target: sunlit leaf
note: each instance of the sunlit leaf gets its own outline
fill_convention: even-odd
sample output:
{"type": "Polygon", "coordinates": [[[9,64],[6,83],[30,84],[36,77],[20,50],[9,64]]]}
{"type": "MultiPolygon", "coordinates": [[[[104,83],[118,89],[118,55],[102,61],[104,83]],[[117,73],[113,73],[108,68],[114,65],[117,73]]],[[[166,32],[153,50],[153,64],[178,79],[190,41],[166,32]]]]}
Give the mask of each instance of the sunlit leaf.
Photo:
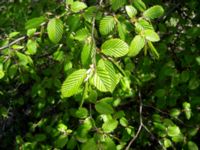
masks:
{"type": "Polygon", "coordinates": [[[144,47],[145,43],[145,39],[140,35],[136,35],[132,41],[130,45],[129,52],[128,51],[128,56],[134,56],[138,55],[142,48],[144,47]]]}
{"type": "Polygon", "coordinates": [[[169,126],[167,129],[167,134],[172,137],[179,135],[181,133],[179,127],[177,126],[169,126]]]}
{"type": "Polygon", "coordinates": [[[116,57],[121,57],[127,54],[129,50],[129,46],[123,41],[119,39],[111,39],[106,41],[102,44],[101,48],[102,52],[103,53],[109,56],[116,57]]]}
{"type": "Polygon", "coordinates": [[[55,18],[53,19],[52,19],[48,22],[47,29],[48,34],[49,38],[52,42],[56,44],[57,43],[61,40],[63,33],[63,22],[59,19],[55,18]]]}
{"type": "Polygon", "coordinates": [[[160,40],[159,36],[155,31],[151,30],[144,30],[144,35],[146,39],[152,42],[156,42],[160,40]]]}
{"type": "Polygon", "coordinates": [[[112,114],[114,111],[111,105],[103,101],[99,101],[101,102],[97,102],[95,105],[95,108],[97,111],[98,112],[101,114],[112,114]]]}
{"type": "Polygon", "coordinates": [[[164,12],[164,10],[161,6],[157,5],[152,7],[151,7],[144,12],[143,15],[145,17],[150,19],[154,19],[162,16],[164,12]]]}
{"type": "Polygon", "coordinates": [[[115,25],[115,21],[113,17],[111,16],[107,16],[105,17],[100,21],[99,30],[102,35],[107,35],[108,34],[114,29],[115,25]]]}
{"type": "Polygon", "coordinates": [[[132,5],[128,5],[126,6],[125,7],[126,11],[129,17],[132,18],[136,16],[137,12],[137,11],[132,5]]]}
{"type": "Polygon", "coordinates": [[[87,6],[84,2],[82,2],[76,1],[72,3],[71,6],[71,10],[76,13],[88,7],[87,6]]]}
{"type": "Polygon", "coordinates": [[[68,97],[72,96],[77,93],[78,90],[86,76],[86,71],[85,69],[81,69],[79,70],[78,70],[69,75],[65,81],[63,83],[61,89],[61,93],[63,97],[68,97]]]}

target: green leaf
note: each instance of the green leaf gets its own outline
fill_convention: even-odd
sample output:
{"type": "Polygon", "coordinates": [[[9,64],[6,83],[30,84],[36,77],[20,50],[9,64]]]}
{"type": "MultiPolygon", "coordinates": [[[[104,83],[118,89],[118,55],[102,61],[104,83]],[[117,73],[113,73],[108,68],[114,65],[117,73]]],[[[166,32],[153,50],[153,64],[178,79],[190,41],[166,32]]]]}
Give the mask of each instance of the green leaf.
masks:
{"type": "Polygon", "coordinates": [[[39,27],[44,21],[45,23],[45,19],[46,20],[44,16],[40,16],[42,17],[33,18],[27,21],[25,25],[25,28],[26,30],[39,27]]]}
{"type": "Polygon", "coordinates": [[[109,119],[109,120],[103,123],[102,128],[104,132],[109,133],[113,131],[117,128],[118,124],[118,121],[114,119],[109,119]]]}
{"type": "Polygon", "coordinates": [[[63,98],[66,97],[70,97],[77,93],[78,90],[86,76],[86,71],[85,69],[82,69],[78,70],[69,75],[62,85],[61,90],[61,94],[63,98]]]}
{"type": "Polygon", "coordinates": [[[101,48],[102,52],[103,53],[109,56],[116,57],[121,57],[127,54],[129,50],[129,47],[126,42],[123,41],[119,39],[111,39],[106,41],[102,44],[101,48]]]}
{"type": "Polygon", "coordinates": [[[35,141],[40,142],[45,141],[47,137],[45,134],[36,134],[34,137],[35,141]]]}
{"type": "Polygon", "coordinates": [[[184,135],[180,134],[176,136],[174,136],[172,137],[172,141],[176,143],[181,142],[183,142],[184,138],[184,135]]]}
{"type": "Polygon", "coordinates": [[[8,37],[11,38],[15,37],[21,32],[11,32],[8,37]]]}
{"type": "Polygon", "coordinates": [[[93,6],[91,6],[87,8],[84,12],[83,16],[85,20],[91,23],[92,23],[93,18],[94,16],[96,20],[100,20],[102,17],[102,12],[100,12],[97,5],[93,6]]]}
{"type": "Polygon", "coordinates": [[[87,140],[87,136],[89,131],[92,127],[92,123],[90,118],[86,118],[84,121],[84,123],[78,127],[79,128],[75,131],[77,132],[76,137],[78,141],[82,142],[86,142],[87,140]]]}
{"type": "Polygon", "coordinates": [[[57,130],[64,133],[67,131],[67,126],[65,124],[61,123],[59,123],[57,127],[57,130]]]}
{"type": "Polygon", "coordinates": [[[82,146],[81,150],[98,150],[98,148],[97,143],[96,143],[94,138],[89,139],[86,143],[85,141],[84,145],[83,143],[82,146]]]}
{"type": "Polygon", "coordinates": [[[12,45],[12,49],[19,50],[24,48],[25,47],[20,45],[14,44],[16,45],[12,45]]]}
{"type": "Polygon", "coordinates": [[[133,4],[138,10],[142,12],[145,11],[146,7],[145,3],[141,0],[134,0],[133,3],[133,4]]]}
{"type": "Polygon", "coordinates": [[[128,122],[126,118],[125,117],[121,117],[123,118],[120,118],[120,123],[122,126],[127,127],[128,126],[128,122]]]}
{"type": "Polygon", "coordinates": [[[115,26],[115,22],[114,17],[110,16],[107,16],[105,17],[100,21],[99,30],[102,35],[106,35],[110,33],[114,28],[115,26]]]}
{"type": "Polygon", "coordinates": [[[112,82],[108,72],[104,69],[100,67],[97,67],[94,75],[91,81],[92,83],[99,91],[104,92],[108,92],[108,91],[112,92],[112,82]]]}
{"type": "Polygon", "coordinates": [[[15,64],[11,66],[10,65],[8,72],[9,77],[12,79],[14,78],[17,72],[18,68],[19,67],[15,64]]]}
{"type": "Polygon", "coordinates": [[[26,66],[28,64],[32,64],[33,62],[31,58],[31,57],[28,56],[23,54],[24,53],[21,53],[17,51],[15,52],[19,60],[19,64],[23,66],[26,66]]]}
{"type": "Polygon", "coordinates": [[[135,24],[135,29],[138,34],[139,34],[144,30],[149,30],[147,29],[151,30],[154,30],[153,26],[152,25],[152,24],[147,21],[143,19],[139,19],[135,24]]]}
{"type": "Polygon", "coordinates": [[[28,30],[27,29],[27,33],[28,37],[30,37],[34,35],[36,31],[36,28],[32,28],[28,30]]]}
{"type": "Polygon", "coordinates": [[[170,110],[170,116],[174,117],[178,117],[180,115],[181,111],[179,109],[175,108],[174,108],[170,110]]]}
{"type": "Polygon", "coordinates": [[[187,82],[189,80],[190,76],[190,75],[189,71],[183,71],[180,76],[180,77],[181,82],[187,82]]]}
{"type": "Polygon", "coordinates": [[[194,90],[198,88],[200,84],[200,81],[196,78],[198,77],[194,77],[192,78],[191,78],[189,82],[188,87],[190,90],[194,90]]]}
{"type": "Polygon", "coordinates": [[[86,39],[90,36],[90,34],[87,28],[83,28],[79,30],[78,30],[75,35],[74,38],[75,39],[79,41],[84,41],[86,39]]]}
{"type": "Polygon", "coordinates": [[[164,141],[164,147],[167,148],[171,147],[172,145],[171,141],[169,139],[165,138],[164,141]]]}
{"type": "Polygon", "coordinates": [[[52,19],[48,22],[47,29],[48,34],[49,38],[52,42],[56,44],[57,43],[62,39],[63,31],[63,23],[60,19],[54,18],[52,19]]]}
{"type": "Polygon", "coordinates": [[[167,130],[167,132],[168,136],[173,137],[179,135],[181,133],[179,127],[177,126],[169,126],[167,130]]]}
{"type": "Polygon", "coordinates": [[[128,5],[126,6],[125,7],[126,11],[129,17],[132,18],[136,16],[137,12],[137,11],[132,5],[128,5]]]}
{"type": "Polygon", "coordinates": [[[153,42],[149,42],[148,40],[148,45],[150,49],[150,51],[153,55],[155,58],[159,59],[159,54],[152,43],[153,42]]]}
{"type": "Polygon", "coordinates": [[[106,150],[116,150],[116,146],[114,141],[113,140],[113,139],[108,136],[104,137],[104,139],[102,141],[103,149],[106,150]]]}
{"type": "Polygon", "coordinates": [[[126,0],[111,0],[111,5],[113,6],[111,6],[114,11],[115,11],[121,7],[126,3],[126,0]]]}
{"type": "Polygon", "coordinates": [[[6,107],[0,106],[0,117],[2,117],[7,118],[8,116],[8,112],[9,112],[6,107]]]}
{"type": "Polygon", "coordinates": [[[120,38],[120,39],[125,40],[126,36],[126,31],[123,25],[125,24],[121,24],[119,21],[117,24],[118,33],[120,38]]]}
{"type": "Polygon", "coordinates": [[[32,55],[34,55],[37,51],[37,42],[34,40],[30,40],[32,39],[28,40],[27,45],[27,49],[26,53],[32,55]]]}
{"type": "Polygon", "coordinates": [[[88,7],[87,6],[86,4],[82,2],[77,1],[72,3],[71,8],[72,12],[76,12],[75,13],[79,12],[84,9],[88,7]]]}
{"type": "Polygon", "coordinates": [[[81,54],[81,62],[83,66],[87,66],[88,67],[91,63],[91,57],[92,51],[94,51],[96,47],[95,46],[95,45],[90,42],[86,42],[83,47],[81,54]]]}
{"type": "Polygon", "coordinates": [[[60,62],[65,59],[65,56],[63,51],[59,50],[58,50],[54,52],[53,55],[53,59],[57,61],[61,61],[60,62]]]}
{"type": "Polygon", "coordinates": [[[185,102],[181,105],[183,105],[185,115],[188,120],[191,118],[191,112],[192,114],[191,109],[190,103],[186,102],[185,102]]]}
{"type": "Polygon", "coordinates": [[[160,40],[159,36],[155,31],[151,30],[144,30],[144,32],[143,33],[146,39],[152,42],[156,42],[160,40]]]}
{"type": "Polygon", "coordinates": [[[188,150],[198,150],[198,146],[196,145],[197,144],[191,141],[189,141],[187,145],[188,145],[188,150]]]}
{"type": "Polygon", "coordinates": [[[85,108],[80,108],[75,112],[75,116],[78,118],[86,118],[88,115],[88,110],[85,108]]]}
{"type": "Polygon", "coordinates": [[[114,91],[115,88],[118,83],[119,83],[120,79],[119,75],[117,74],[116,73],[113,65],[110,61],[101,59],[98,61],[98,67],[100,67],[106,70],[108,73],[111,79],[111,92],[114,91]]]}
{"type": "Polygon", "coordinates": [[[129,52],[128,51],[128,56],[134,56],[138,55],[142,48],[144,47],[145,43],[145,39],[140,35],[136,35],[132,41],[130,45],[129,52]]]}
{"type": "Polygon", "coordinates": [[[61,135],[56,139],[56,141],[54,143],[55,147],[59,148],[63,148],[67,143],[68,139],[67,135],[63,135],[65,134],[61,135]]]}
{"type": "Polygon", "coordinates": [[[74,2],[74,0],[65,0],[66,4],[69,5],[73,4],[74,2]]]}
{"type": "Polygon", "coordinates": [[[196,61],[198,64],[199,66],[200,64],[200,56],[198,56],[197,58],[196,56],[196,61]]]}
{"type": "Polygon", "coordinates": [[[162,16],[164,12],[164,10],[161,6],[157,5],[152,7],[151,7],[144,12],[143,15],[145,17],[150,19],[154,19],[162,16]]]}
{"type": "Polygon", "coordinates": [[[101,114],[112,114],[114,112],[113,107],[109,104],[103,101],[100,101],[96,103],[95,106],[96,111],[100,113],[101,114]]]}
{"type": "Polygon", "coordinates": [[[0,79],[2,79],[3,78],[5,74],[3,70],[3,65],[4,64],[0,63],[0,79]]]}

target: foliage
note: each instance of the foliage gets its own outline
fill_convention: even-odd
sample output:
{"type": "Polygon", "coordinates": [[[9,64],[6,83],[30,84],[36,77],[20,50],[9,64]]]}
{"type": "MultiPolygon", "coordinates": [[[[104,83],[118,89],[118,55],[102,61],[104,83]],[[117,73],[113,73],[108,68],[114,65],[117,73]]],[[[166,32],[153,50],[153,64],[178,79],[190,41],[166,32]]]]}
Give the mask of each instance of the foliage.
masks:
{"type": "Polygon", "coordinates": [[[200,103],[200,81],[199,76],[200,56],[198,51],[200,30],[198,22],[200,18],[198,14],[200,2],[187,0],[177,1],[145,0],[127,0],[83,1],[73,0],[43,1],[20,0],[16,2],[4,0],[0,2],[1,14],[0,19],[0,69],[0,149],[70,149],[96,150],[101,149],[105,150],[138,149],[171,149],[198,150],[199,144],[198,140],[200,119],[199,107],[200,103]]]}

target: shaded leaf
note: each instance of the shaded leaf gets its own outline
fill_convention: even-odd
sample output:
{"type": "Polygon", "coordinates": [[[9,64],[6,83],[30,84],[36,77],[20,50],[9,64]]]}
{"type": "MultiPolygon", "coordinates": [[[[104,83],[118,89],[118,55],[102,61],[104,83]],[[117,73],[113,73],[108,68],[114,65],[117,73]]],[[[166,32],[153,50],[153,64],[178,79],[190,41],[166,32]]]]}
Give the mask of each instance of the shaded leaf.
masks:
{"type": "Polygon", "coordinates": [[[141,0],[134,0],[133,3],[133,4],[138,10],[142,12],[145,11],[146,7],[145,3],[141,0]]]}
{"type": "Polygon", "coordinates": [[[59,148],[63,148],[67,143],[68,139],[67,135],[60,135],[56,140],[54,143],[55,147],[59,148]]]}
{"type": "Polygon", "coordinates": [[[97,143],[96,143],[94,138],[92,138],[90,139],[82,145],[82,150],[98,150],[98,148],[97,143]]]}
{"type": "Polygon", "coordinates": [[[100,113],[101,114],[112,114],[114,111],[111,105],[103,101],[100,101],[96,103],[95,106],[96,111],[100,113]]]}
{"type": "Polygon", "coordinates": [[[198,150],[198,146],[196,145],[197,144],[191,141],[189,141],[187,145],[188,145],[188,150],[198,150]]]}
{"type": "Polygon", "coordinates": [[[39,27],[44,21],[45,23],[45,17],[44,16],[40,16],[42,17],[33,18],[29,20],[25,23],[25,28],[26,30],[39,27]]]}
{"type": "Polygon", "coordinates": [[[114,11],[115,9],[115,11],[121,7],[126,3],[126,0],[111,0],[111,5],[113,6],[111,6],[114,11]]]}

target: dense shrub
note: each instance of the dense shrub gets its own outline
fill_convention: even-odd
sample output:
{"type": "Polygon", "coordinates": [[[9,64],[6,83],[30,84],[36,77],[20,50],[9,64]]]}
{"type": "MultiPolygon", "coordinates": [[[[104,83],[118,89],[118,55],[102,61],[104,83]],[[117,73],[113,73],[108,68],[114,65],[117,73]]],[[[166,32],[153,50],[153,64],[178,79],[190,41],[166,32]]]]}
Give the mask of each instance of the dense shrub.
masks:
{"type": "Polygon", "coordinates": [[[6,1],[2,0],[0,4],[0,33],[0,149],[69,149],[98,150],[143,149],[173,149],[198,150],[199,145],[200,103],[200,81],[199,77],[200,69],[199,36],[200,38],[199,10],[200,2],[187,0],[179,1],[173,0],[169,1],[153,0],[102,0],[96,1],[92,0],[84,1],[63,0],[51,1],[43,0],[39,1],[33,0],[6,1]]]}

